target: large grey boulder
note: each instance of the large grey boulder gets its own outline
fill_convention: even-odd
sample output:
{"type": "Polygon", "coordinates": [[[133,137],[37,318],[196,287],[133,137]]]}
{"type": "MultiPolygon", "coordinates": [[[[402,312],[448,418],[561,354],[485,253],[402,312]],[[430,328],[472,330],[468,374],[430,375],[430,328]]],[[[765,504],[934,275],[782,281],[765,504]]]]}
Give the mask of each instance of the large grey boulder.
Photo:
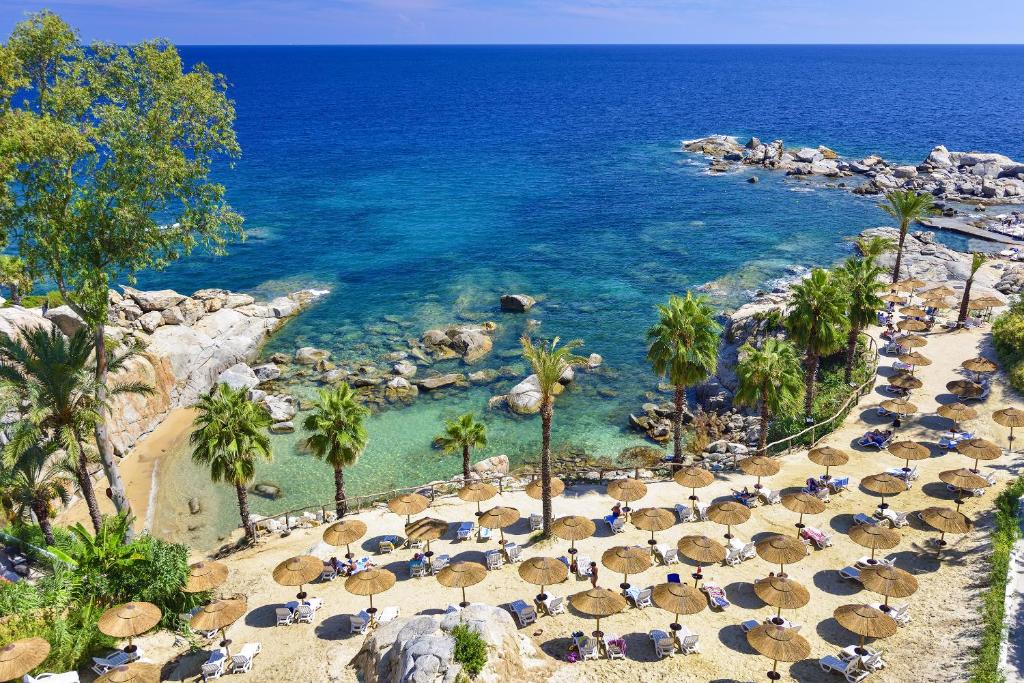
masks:
{"type": "Polygon", "coordinates": [[[536,375],[532,374],[511,389],[507,395],[508,406],[514,413],[525,415],[537,413],[541,408],[542,395],[539,381],[536,375]]]}
{"type": "Polygon", "coordinates": [[[145,312],[156,311],[162,311],[177,305],[183,301],[186,297],[170,289],[149,291],[142,291],[127,287],[123,287],[125,294],[135,301],[138,306],[145,312]]]}
{"type": "Polygon", "coordinates": [[[420,379],[416,383],[419,388],[425,390],[430,391],[460,384],[465,382],[465,375],[458,373],[449,373],[420,379]]]}
{"type": "Polygon", "coordinates": [[[305,365],[316,365],[329,359],[331,355],[329,351],[313,347],[302,347],[295,352],[295,359],[297,363],[305,365]]]}
{"type": "Polygon", "coordinates": [[[253,368],[253,371],[260,382],[266,382],[274,380],[281,376],[281,370],[275,363],[266,363],[253,368]]]}
{"type": "Polygon", "coordinates": [[[824,158],[823,154],[818,149],[806,147],[808,148],[802,148],[792,153],[797,161],[805,163],[812,163],[820,160],[824,158]]]}
{"type": "Polygon", "coordinates": [[[493,344],[491,338],[484,333],[472,330],[465,330],[456,334],[451,340],[451,347],[462,356],[465,363],[472,363],[480,359],[486,355],[491,351],[493,344]]]}
{"type": "Polygon", "coordinates": [[[536,302],[534,298],[528,295],[522,294],[507,294],[501,296],[500,303],[500,307],[502,311],[511,312],[524,312],[528,311],[534,306],[536,302]]]}
{"type": "Polygon", "coordinates": [[[45,318],[54,324],[64,335],[71,336],[84,327],[85,323],[79,315],[68,305],[62,305],[58,307],[49,309],[45,314],[45,318]]]}
{"type": "Polygon", "coordinates": [[[160,311],[154,310],[142,315],[135,323],[146,333],[153,333],[156,329],[164,324],[163,313],[160,311]]]}
{"type": "Polygon", "coordinates": [[[226,384],[231,388],[236,390],[241,389],[254,389],[259,383],[259,379],[251,367],[244,363],[238,363],[221,372],[218,376],[217,381],[218,384],[226,384]]]}
{"type": "Polygon", "coordinates": [[[48,331],[54,326],[51,321],[42,316],[41,311],[37,309],[27,309],[20,306],[11,306],[4,308],[0,308],[0,334],[9,337],[18,337],[24,332],[42,329],[48,331]]]}
{"type": "Polygon", "coordinates": [[[286,395],[268,395],[263,399],[262,403],[267,410],[272,421],[277,423],[290,421],[297,414],[297,402],[293,397],[286,395]]]}

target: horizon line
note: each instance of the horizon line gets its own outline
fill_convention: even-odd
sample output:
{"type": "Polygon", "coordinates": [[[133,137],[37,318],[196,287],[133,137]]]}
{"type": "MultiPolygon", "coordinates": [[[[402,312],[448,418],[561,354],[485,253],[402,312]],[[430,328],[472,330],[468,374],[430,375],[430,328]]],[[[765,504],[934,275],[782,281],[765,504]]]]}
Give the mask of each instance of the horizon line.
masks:
{"type": "Polygon", "coordinates": [[[396,43],[198,43],[172,42],[179,47],[338,47],[530,47],[740,47],[869,47],[958,47],[967,48],[990,47],[1024,47],[1024,42],[1014,43],[836,43],[616,43],[610,42],[580,43],[553,43],[531,42],[512,43],[462,42],[445,43],[441,42],[396,43]]]}

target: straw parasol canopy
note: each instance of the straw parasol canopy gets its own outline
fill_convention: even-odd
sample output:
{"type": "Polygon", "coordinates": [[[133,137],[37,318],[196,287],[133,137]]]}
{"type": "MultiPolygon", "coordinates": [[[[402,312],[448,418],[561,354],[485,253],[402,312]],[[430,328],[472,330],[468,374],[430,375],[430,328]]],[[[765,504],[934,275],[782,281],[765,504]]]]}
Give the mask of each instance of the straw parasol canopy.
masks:
{"type": "Polygon", "coordinates": [[[811,449],[808,453],[809,459],[814,463],[825,467],[826,471],[825,480],[829,478],[828,471],[831,466],[841,466],[847,464],[849,460],[849,455],[845,452],[837,448],[829,446],[825,446],[811,449]]]}
{"type": "Polygon", "coordinates": [[[905,459],[905,469],[909,470],[909,461],[923,460],[930,457],[930,453],[929,449],[921,444],[908,440],[893,442],[887,449],[890,454],[900,459],[905,459]]]}
{"type": "Polygon", "coordinates": [[[749,520],[751,514],[749,508],[745,505],[736,501],[726,500],[711,505],[708,510],[708,518],[713,522],[727,526],[726,538],[731,538],[731,526],[743,523],[749,520]]]}
{"type": "Polygon", "coordinates": [[[886,564],[879,564],[861,569],[861,579],[864,587],[871,591],[886,597],[885,605],[887,606],[889,597],[898,598],[907,598],[918,590],[918,583],[915,577],[906,571],[886,564]]]}
{"type": "Polygon", "coordinates": [[[695,577],[695,587],[699,580],[701,566],[707,564],[714,564],[724,561],[727,554],[725,547],[720,542],[703,535],[689,535],[681,538],[677,543],[677,548],[680,554],[698,564],[698,571],[695,577]]]}
{"type": "Polygon", "coordinates": [[[881,501],[879,508],[883,509],[887,508],[884,497],[894,495],[906,490],[906,484],[903,479],[887,473],[882,473],[878,474],[870,475],[861,480],[861,485],[868,491],[881,495],[881,501]]]}
{"type": "Polygon", "coordinates": [[[998,459],[1002,454],[1001,448],[997,445],[984,439],[977,438],[960,441],[956,448],[959,453],[975,460],[974,470],[978,470],[978,461],[983,460],[991,460],[998,459]]]}
{"type": "Polygon", "coordinates": [[[979,384],[970,380],[960,379],[962,380],[954,380],[946,384],[946,389],[951,393],[961,398],[974,398],[979,396],[984,392],[984,388],[979,384]]]}
{"type": "Polygon", "coordinates": [[[920,388],[923,386],[923,382],[916,377],[908,373],[902,373],[891,376],[888,382],[891,386],[908,391],[912,391],[920,388]]]}
{"type": "Polygon", "coordinates": [[[935,309],[951,309],[953,306],[945,297],[929,296],[922,300],[923,305],[935,309]]]}
{"type": "Polygon", "coordinates": [[[944,285],[940,285],[922,292],[922,296],[926,298],[931,298],[935,297],[942,298],[954,295],[956,290],[944,285]]]}
{"type": "Polygon", "coordinates": [[[993,361],[987,358],[979,356],[965,361],[960,366],[969,371],[979,373],[988,373],[995,372],[998,368],[997,364],[993,361]]]}
{"type": "Polygon", "coordinates": [[[807,640],[798,633],[795,629],[787,628],[774,624],[761,624],[747,632],[747,639],[750,646],[763,656],[773,660],[773,668],[769,677],[775,679],[779,677],[777,671],[778,661],[795,662],[807,658],[810,653],[810,646],[807,640]]]}
{"type": "Polygon", "coordinates": [[[323,535],[324,542],[333,546],[346,546],[346,557],[352,559],[352,554],[349,546],[353,542],[357,541],[364,536],[367,530],[367,526],[364,522],[354,519],[346,519],[334,523],[327,528],[323,535]]]}
{"type": "Polygon", "coordinates": [[[209,631],[220,630],[223,639],[222,646],[227,648],[227,642],[225,632],[226,628],[242,617],[247,612],[247,605],[245,599],[222,599],[216,600],[204,606],[192,616],[190,623],[192,628],[199,631],[209,631]]]}
{"type": "Polygon", "coordinates": [[[552,525],[552,533],[557,537],[571,542],[570,553],[575,553],[575,542],[579,540],[583,540],[592,536],[596,530],[596,526],[592,520],[582,516],[564,516],[555,520],[552,525]]]}
{"type": "Polygon", "coordinates": [[[756,544],[756,551],[759,557],[768,562],[780,565],[780,573],[782,573],[785,564],[796,563],[807,556],[807,546],[799,539],[792,536],[785,536],[778,534],[767,537],[756,544]]]}
{"type": "Polygon", "coordinates": [[[945,507],[931,507],[921,511],[920,516],[923,521],[937,530],[946,533],[966,533],[971,529],[972,524],[971,520],[961,513],[945,507]]]}
{"type": "Polygon", "coordinates": [[[624,574],[623,588],[628,587],[628,575],[645,571],[652,566],[651,554],[638,547],[615,546],[605,551],[602,555],[602,564],[611,571],[624,574]]]}
{"type": "Polygon", "coordinates": [[[807,493],[801,491],[784,495],[781,500],[784,507],[799,514],[799,520],[796,526],[799,535],[800,530],[805,527],[802,521],[804,514],[819,514],[826,509],[826,505],[821,499],[814,495],[807,493]]]}
{"type": "Polygon", "coordinates": [[[39,665],[45,660],[51,649],[50,644],[44,639],[37,637],[19,639],[6,645],[0,651],[0,680],[8,681],[20,678],[39,665]]]}
{"type": "Polygon", "coordinates": [[[885,550],[895,548],[900,542],[900,533],[893,528],[885,528],[879,525],[856,524],[849,529],[849,537],[856,543],[871,550],[871,561],[873,562],[876,550],[880,549],[885,550]]]}
{"type": "Polygon", "coordinates": [[[691,494],[689,498],[695,511],[698,499],[696,493],[696,489],[705,487],[713,483],[715,477],[711,471],[703,467],[692,465],[676,471],[672,479],[679,485],[687,488],[691,488],[691,494]]]}
{"type": "Polygon", "coordinates": [[[568,575],[568,569],[565,563],[558,559],[547,557],[533,557],[521,562],[518,571],[521,579],[531,584],[540,586],[542,596],[544,593],[544,586],[564,582],[568,575]]]}
{"type": "Polygon", "coordinates": [[[127,638],[130,649],[132,638],[143,634],[157,625],[160,621],[162,616],[161,611],[156,605],[146,602],[128,602],[108,609],[100,617],[97,623],[98,630],[106,635],[116,638],[127,638]]]}
{"type": "Polygon", "coordinates": [[[914,319],[907,319],[897,322],[897,328],[904,331],[916,332],[925,331],[928,327],[926,323],[920,320],[914,319]]]}
{"type": "Polygon", "coordinates": [[[118,666],[96,679],[96,683],[159,683],[160,679],[161,669],[158,665],[140,662],[134,662],[129,664],[118,666]]]}
{"type": "Polygon", "coordinates": [[[465,607],[469,604],[466,598],[465,589],[483,581],[487,574],[487,568],[483,565],[475,562],[459,561],[448,565],[439,571],[436,576],[439,583],[445,587],[461,589],[463,598],[461,606],[465,607]]]}
{"type": "Polygon", "coordinates": [[[927,339],[919,335],[911,334],[912,335],[907,335],[897,340],[900,347],[907,348],[920,348],[927,345],[927,339]]]}
{"type": "Polygon", "coordinates": [[[631,515],[631,521],[636,528],[651,532],[651,538],[649,543],[652,547],[652,553],[655,544],[654,537],[655,533],[659,531],[663,531],[672,527],[675,523],[675,514],[663,508],[650,507],[638,510],[631,515]]]}
{"type": "Polygon", "coordinates": [[[480,513],[480,503],[489,500],[498,494],[497,488],[490,483],[478,481],[474,481],[465,484],[457,492],[458,497],[464,501],[477,503],[477,512],[480,513]]]}
{"type": "Polygon", "coordinates": [[[896,294],[890,293],[890,294],[881,295],[880,299],[885,302],[890,303],[898,304],[902,304],[906,303],[906,299],[896,294]]]}
{"type": "Polygon", "coordinates": [[[801,584],[789,578],[777,576],[771,576],[754,582],[754,592],[766,605],[777,608],[777,616],[781,615],[781,609],[798,609],[807,605],[811,599],[808,589],[801,584]]]}
{"type": "Polygon", "coordinates": [[[300,590],[300,600],[305,597],[302,590],[303,585],[311,582],[322,574],[324,566],[320,559],[311,555],[303,555],[291,558],[278,564],[273,571],[272,576],[277,583],[286,586],[298,586],[300,590]]]}
{"type": "Polygon", "coordinates": [[[975,409],[957,401],[956,403],[943,405],[938,408],[937,414],[951,420],[956,424],[963,421],[978,418],[978,413],[975,409]]]}
{"type": "Polygon", "coordinates": [[[969,306],[972,310],[1001,307],[1006,306],[1005,302],[997,297],[990,295],[986,295],[981,297],[971,299],[969,306]]]}
{"type": "MultiPolygon", "coordinates": [[[[538,500],[542,499],[542,487],[543,483],[541,479],[535,479],[525,486],[525,493],[530,497],[538,500]]],[[[551,477],[550,482],[551,497],[555,497],[561,495],[565,489],[565,485],[563,481],[556,477],[551,477]]]]}
{"type": "Polygon", "coordinates": [[[1024,411],[1012,407],[997,410],[993,415],[993,420],[999,425],[1010,428],[1010,434],[1008,438],[1008,448],[1011,454],[1013,452],[1012,448],[1014,439],[1013,432],[1014,428],[1024,426],[1024,411]]]}
{"type": "Polygon", "coordinates": [[[496,506],[482,513],[479,518],[479,526],[487,528],[500,530],[502,544],[504,541],[503,529],[515,524],[520,518],[520,514],[518,510],[513,507],[496,506]]]}
{"type": "Polygon", "coordinates": [[[610,482],[607,487],[607,494],[614,499],[623,502],[627,503],[638,500],[646,495],[647,491],[646,485],[641,480],[630,478],[622,478],[610,482]]]}
{"type": "Polygon", "coordinates": [[[407,522],[411,521],[411,515],[420,513],[430,505],[429,499],[422,495],[417,493],[408,493],[396,497],[389,500],[387,506],[394,513],[407,516],[407,522]]]}
{"type": "Polygon", "coordinates": [[[599,588],[593,588],[570,596],[570,603],[574,609],[584,614],[597,618],[596,632],[600,632],[600,619],[616,614],[625,609],[627,603],[624,597],[618,593],[607,589],[599,588]]]}
{"type": "Polygon", "coordinates": [[[707,605],[704,595],[695,587],[680,583],[663,583],[655,586],[652,592],[652,602],[658,607],[675,615],[674,624],[679,622],[679,615],[683,614],[687,615],[701,612],[707,605]]]}
{"type": "Polygon", "coordinates": [[[931,365],[933,361],[917,351],[899,355],[898,360],[904,363],[915,366],[925,367],[931,365]]]}
{"type": "Polygon", "coordinates": [[[189,593],[196,593],[209,591],[215,589],[226,581],[228,574],[228,567],[223,563],[212,561],[200,561],[190,565],[188,577],[182,591],[189,593]]]}
{"type": "Polygon", "coordinates": [[[918,411],[918,407],[906,399],[887,399],[880,404],[882,408],[891,413],[903,416],[911,415],[918,411]]]}
{"type": "Polygon", "coordinates": [[[923,317],[927,315],[926,311],[920,307],[914,306],[906,306],[900,309],[900,313],[908,316],[915,317],[923,317]]]}
{"type": "Polygon", "coordinates": [[[419,519],[406,525],[404,529],[406,538],[416,541],[425,541],[427,545],[426,550],[426,557],[429,559],[432,555],[430,548],[430,542],[440,538],[448,531],[448,523],[440,519],[427,517],[419,519]]]}
{"type": "Polygon", "coordinates": [[[755,455],[739,460],[737,464],[744,473],[760,478],[766,476],[772,476],[780,472],[781,466],[777,459],[762,455],[755,455]]]}
{"type": "Polygon", "coordinates": [[[889,638],[897,632],[898,626],[894,619],[883,611],[869,605],[861,604],[849,604],[841,606],[835,610],[833,616],[839,624],[860,637],[860,647],[863,651],[865,638],[889,638]]]}
{"type": "Polygon", "coordinates": [[[960,489],[972,490],[985,488],[989,486],[988,480],[978,474],[967,468],[959,468],[961,469],[951,470],[940,472],[939,477],[941,481],[954,487],[960,489]]]}
{"type": "Polygon", "coordinates": [[[361,596],[368,596],[370,603],[368,613],[374,615],[373,602],[373,595],[388,591],[396,582],[396,577],[391,571],[381,568],[371,568],[356,573],[348,577],[345,582],[345,588],[350,594],[361,596]]]}
{"type": "Polygon", "coordinates": [[[910,291],[918,289],[925,286],[925,282],[916,278],[909,278],[898,282],[891,286],[892,289],[899,291],[910,291]]]}

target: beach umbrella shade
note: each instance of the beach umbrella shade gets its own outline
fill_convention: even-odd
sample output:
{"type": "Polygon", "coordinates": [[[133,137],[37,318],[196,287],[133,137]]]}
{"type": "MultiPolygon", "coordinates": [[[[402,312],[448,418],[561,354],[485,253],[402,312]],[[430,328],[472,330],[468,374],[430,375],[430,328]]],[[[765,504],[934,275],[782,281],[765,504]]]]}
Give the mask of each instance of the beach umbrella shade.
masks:
{"type": "Polygon", "coordinates": [[[963,534],[969,532],[972,526],[971,520],[957,510],[943,507],[930,507],[920,512],[920,519],[926,524],[941,532],[937,547],[941,548],[946,546],[945,533],[954,533],[963,534]]]}
{"type": "Polygon", "coordinates": [[[893,442],[887,449],[890,454],[900,459],[905,459],[905,465],[903,470],[910,472],[909,461],[913,460],[916,461],[926,459],[930,457],[930,453],[929,449],[921,444],[907,440],[893,442]]]}
{"type": "Polygon", "coordinates": [[[975,409],[957,401],[956,403],[943,405],[938,408],[937,414],[952,421],[955,427],[962,421],[974,419],[978,417],[978,413],[975,409]]]}
{"type": "Polygon", "coordinates": [[[676,471],[673,476],[674,481],[681,486],[691,489],[691,494],[689,498],[695,511],[698,498],[696,494],[696,489],[705,487],[713,483],[715,477],[711,471],[705,468],[691,465],[676,471]]]}
{"type": "Polygon", "coordinates": [[[391,571],[381,568],[370,568],[348,576],[344,585],[347,592],[359,596],[369,596],[369,608],[366,612],[373,618],[377,610],[373,606],[373,596],[389,590],[396,582],[396,577],[391,571]]]}
{"type": "Polygon", "coordinates": [[[445,587],[462,589],[462,601],[459,605],[464,608],[470,605],[466,598],[466,588],[477,584],[483,581],[487,574],[487,568],[483,565],[475,562],[459,561],[448,565],[440,570],[436,575],[439,583],[445,587]]]}
{"type": "Polygon", "coordinates": [[[896,415],[905,416],[913,414],[918,411],[918,407],[906,399],[889,399],[881,402],[881,407],[887,411],[896,415]]]}
{"type": "Polygon", "coordinates": [[[199,631],[220,631],[222,638],[221,645],[227,652],[230,642],[226,636],[226,628],[243,616],[247,610],[246,600],[237,599],[222,599],[216,600],[204,606],[191,617],[190,624],[193,629],[199,631]]]}
{"type": "Polygon", "coordinates": [[[663,508],[650,507],[641,509],[633,513],[631,517],[632,524],[638,529],[651,532],[651,539],[648,540],[653,555],[655,543],[655,533],[659,531],[663,531],[672,527],[675,523],[675,514],[663,508]]]}
{"type": "Polygon", "coordinates": [[[756,552],[761,559],[780,566],[780,574],[784,573],[784,565],[795,563],[806,557],[808,552],[807,546],[798,538],[776,534],[763,539],[756,544],[756,552]]]}
{"type": "Polygon", "coordinates": [[[491,484],[486,482],[474,481],[476,482],[470,482],[461,487],[457,492],[458,497],[467,502],[475,502],[477,505],[477,516],[481,515],[481,508],[480,503],[495,497],[498,493],[497,488],[491,484]]]}
{"type": "Polygon", "coordinates": [[[547,599],[544,589],[546,585],[552,585],[565,581],[568,575],[568,568],[565,563],[558,559],[547,557],[532,557],[519,564],[519,572],[520,578],[531,584],[540,586],[540,593],[536,598],[542,602],[547,599]]]}
{"type": "Polygon", "coordinates": [[[839,624],[860,637],[860,643],[856,651],[860,656],[868,653],[865,647],[865,638],[889,638],[897,632],[898,626],[894,619],[883,611],[869,605],[861,604],[850,604],[841,606],[834,611],[833,616],[839,624]]]}
{"type": "Polygon", "coordinates": [[[900,305],[906,303],[906,298],[896,294],[890,293],[890,294],[881,295],[880,299],[885,302],[889,303],[900,304],[900,305]]]}
{"type": "Polygon", "coordinates": [[[627,503],[624,511],[628,517],[630,510],[628,503],[638,500],[644,497],[647,492],[647,486],[642,481],[632,478],[625,478],[615,480],[609,483],[607,487],[607,494],[615,500],[627,503]]]}
{"type": "Polygon", "coordinates": [[[697,571],[691,576],[695,579],[695,588],[702,576],[702,566],[723,562],[727,554],[725,547],[720,542],[703,535],[689,535],[681,538],[677,543],[677,549],[681,555],[697,563],[697,571]]]}
{"type": "Polygon", "coordinates": [[[42,663],[47,657],[51,648],[47,641],[38,637],[31,637],[10,642],[0,649],[0,680],[11,681],[20,678],[42,663]]]}
{"type": "Polygon", "coordinates": [[[737,464],[745,474],[758,477],[755,485],[755,489],[761,489],[761,478],[765,476],[772,476],[780,472],[781,466],[777,459],[762,455],[756,455],[740,459],[737,464]]]}
{"type": "Polygon", "coordinates": [[[912,334],[901,337],[897,341],[899,345],[904,348],[920,348],[927,345],[927,339],[919,335],[912,334]]]}
{"type": "Polygon", "coordinates": [[[333,546],[340,546],[344,545],[346,548],[346,558],[352,559],[353,555],[350,549],[350,544],[359,540],[367,533],[367,526],[364,522],[354,519],[346,519],[331,524],[325,531],[323,535],[324,542],[333,546]]]}
{"type": "Polygon", "coordinates": [[[914,319],[906,319],[898,322],[896,326],[901,330],[911,332],[918,332],[925,331],[928,327],[926,323],[920,320],[914,319]]]}
{"type": "Polygon", "coordinates": [[[961,398],[974,398],[979,396],[984,392],[984,388],[978,383],[968,380],[954,380],[946,384],[946,389],[951,393],[961,398]]]}
{"type": "Polygon", "coordinates": [[[430,548],[431,541],[441,538],[448,531],[448,524],[446,521],[434,518],[423,518],[405,525],[405,536],[412,541],[426,541],[426,550],[425,555],[429,568],[433,554],[430,548]]]}
{"type": "Polygon", "coordinates": [[[305,599],[306,594],[303,590],[303,586],[319,577],[323,572],[324,566],[322,560],[312,555],[303,555],[290,558],[277,565],[271,574],[278,584],[285,586],[299,586],[299,592],[296,597],[299,601],[305,599]]]}
{"type": "Polygon", "coordinates": [[[829,446],[825,446],[811,449],[808,453],[809,458],[813,463],[826,467],[826,472],[824,478],[827,482],[830,478],[828,470],[832,466],[841,466],[847,464],[849,460],[849,455],[845,452],[837,448],[829,446]]]}
{"type": "Polygon", "coordinates": [[[922,305],[935,309],[949,309],[954,306],[944,297],[934,296],[926,296],[922,301],[922,305]]]}
{"type": "Polygon", "coordinates": [[[881,473],[868,476],[862,479],[861,483],[862,487],[869,491],[881,495],[881,502],[878,509],[886,509],[888,505],[885,501],[885,497],[897,494],[906,490],[906,484],[903,479],[887,473],[881,473]]]}
{"type": "Polygon", "coordinates": [[[996,297],[989,295],[971,299],[969,306],[972,310],[976,310],[1001,307],[1006,306],[1006,302],[996,297]]]}
{"type": "Polygon", "coordinates": [[[225,564],[214,561],[200,561],[190,565],[187,579],[183,591],[189,593],[198,593],[214,590],[226,581],[228,574],[228,568],[225,564]]]}
{"type": "Polygon", "coordinates": [[[713,522],[727,526],[727,532],[724,537],[731,540],[731,526],[741,524],[750,519],[750,509],[745,505],[736,501],[727,500],[716,503],[710,506],[708,510],[708,518],[713,522]]]}
{"type": "Polygon", "coordinates": [[[913,352],[899,355],[897,360],[912,366],[916,369],[916,367],[926,367],[932,364],[932,360],[920,353],[915,351],[913,352]]]}
{"type": "Polygon", "coordinates": [[[905,570],[885,564],[879,564],[861,569],[861,580],[864,587],[873,592],[885,596],[883,612],[887,610],[889,598],[907,598],[918,590],[918,583],[915,577],[905,570]]]}
{"type": "Polygon", "coordinates": [[[504,540],[503,529],[515,524],[520,518],[520,514],[517,508],[497,506],[481,513],[479,519],[479,523],[482,527],[499,530],[501,543],[504,544],[504,540]]]}
{"type": "MultiPolygon", "coordinates": [[[[527,495],[532,498],[538,500],[542,500],[542,485],[543,483],[541,479],[535,479],[528,484],[524,489],[527,495]]],[[[550,479],[550,489],[552,497],[556,497],[562,494],[565,489],[565,485],[563,481],[555,476],[550,479]]]]}
{"type": "Polygon", "coordinates": [[[100,617],[97,623],[98,630],[106,635],[116,638],[127,638],[128,642],[125,652],[132,652],[136,649],[132,644],[132,638],[141,635],[153,628],[160,622],[162,615],[160,608],[149,602],[128,602],[108,609],[100,617]]]}
{"type": "Polygon", "coordinates": [[[619,613],[626,608],[626,599],[618,593],[607,589],[599,588],[593,588],[570,596],[570,603],[574,609],[586,615],[596,617],[597,621],[593,636],[600,638],[603,634],[600,629],[600,619],[619,613]]]}
{"type": "Polygon", "coordinates": [[[955,290],[950,287],[944,285],[940,285],[922,292],[921,295],[926,298],[943,298],[951,296],[955,294],[955,290]]]}
{"type": "Polygon", "coordinates": [[[977,473],[967,468],[961,468],[959,469],[940,472],[939,476],[940,480],[958,489],[965,490],[973,490],[986,488],[990,485],[987,479],[981,476],[977,473]]]}
{"type": "MultiPolygon", "coordinates": [[[[922,381],[909,373],[902,373],[891,376],[888,381],[891,386],[908,391],[912,391],[920,388],[924,385],[922,381]]],[[[903,399],[897,399],[905,402],[907,402],[903,399]]]]}
{"type": "Polygon", "coordinates": [[[773,668],[768,674],[769,679],[775,681],[782,677],[777,671],[778,661],[793,662],[802,660],[810,655],[810,644],[794,629],[786,628],[773,623],[761,624],[747,632],[747,639],[750,646],[760,654],[773,661],[773,668]]]}
{"type": "Polygon", "coordinates": [[[596,530],[596,526],[592,520],[582,516],[564,516],[555,520],[552,525],[552,533],[559,538],[570,541],[571,545],[569,551],[570,554],[576,554],[575,542],[579,540],[583,540],[592,536],[596,530]]]}
{"type": "Polygon", "coordinates": [[[920,307],[914,306],[906,306],[900,309],[900,313],[912,317],[923,317],[927,315],[926,311],[920,307]]]}
{"type": "Polygon", "coordinates": [[[161,669],[158,665],[140,662],[134,662],[113,668],[98,678],[95,683],[159,683],[160,679],[161,669]]]}
{"type": "Polygon", "coordinates": [[[898,291],[912,291],[924,287],[926,283],[920,279],[912,278],[908,278],[892,285],[891,289],[898,291]]]}
{"type": "Polygon", "coordinates": [[[1014,428],[1020,427],[1024,426],[1024,411],[1013,407],[1008,407],[997,411],[993,413],[993,420],[1001,426],[1007,427],[1011,430],[1008,440],[1008,449],[1011,454],[1014,437],[1013,432],[1014,428]]]}
{"type": "Polygon", "coordinates": [[[407,523],[411,521],[411,515],[420,513],[430,505],[430,500],[421,494],[415,493],[409,493],[395,497],[388,501],[388,507],[393,513],[407,516],[407,523]]]}
{"type": "Polygon", "coordinates": [[[703,594],[695,587],[680,583],[664,583],[654,586],[652,593],[652,602],[661,609],[674,614],[674,620],[670,627],[674,636],[681,628],[679,621],[680,615],[687,615],[699,613],[706,607],[707,603],[703,594]]]}
{"type": "Polygon", "coordinates": [[[1003,454],[999,446],[991,442],[981,438],[975,438],[961,441],[957,444],[956,448],[959,453],[975,460],[974,471],[978,471],[978,462],[981,460],[994,460],[999,458],[1003,454]]]}
{"type": "Polygon", "coordinates": [[[998,368],[997,364],[993,361],[987,358],[979,356],[974,358],[969,359],[963,362],[960,366],[969,371],[982,374],[995,372],[998,368]]]}
{"type": "Polygon", "coordinates": [[[619,586],[624,590],[629,589],[628,575],[642,572],[650,568],[652,564],[650,553],[646,552],[641,548],[637,547],[616,546],[605,551],[602,555],[602,564],[611,571],[624,574],[623,582],[619,586]]]}
{"type": "Polygon", "coordinates": [[[895,548],[900,542],[900,533],[893,528],[885,528],[880,525],[855,524],[848,532],[851,539],[856,543],[871,550],[871,555],[868,561],[870,565],[875,564],[875,552],[879,549],[885,550],[895,548]]]}
{"type": "Polygon", "coordinates": [[[808,589],[801,584],[786,577],[772,576],[756,581],[753,586],[755,594],[767,605],[778,609],[774,622],[782,625],[781,609],[798,609],[807,605],[811,599],[808,589]]]}
{"type": "Polygon", "coordinates": [[[826,505],[821,499],[814,495],[803,492],[796,492],[782,496],[782,504],[789,510],[799,514],[799,520],[796,524],[797,532],[798,537],[800,532],[805,527],[802,521],[804,514],[819,514],[826,509],[826,505]]]}

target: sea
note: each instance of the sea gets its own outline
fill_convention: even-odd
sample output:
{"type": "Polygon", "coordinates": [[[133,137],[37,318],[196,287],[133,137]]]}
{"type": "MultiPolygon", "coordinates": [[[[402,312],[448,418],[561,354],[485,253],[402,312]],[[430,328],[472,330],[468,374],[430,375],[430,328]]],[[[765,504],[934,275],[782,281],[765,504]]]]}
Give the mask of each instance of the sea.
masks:
{"type": "MultiPolygon", "coordinates": [[[[888,159],[918,164],[935,145],[1024,157],[1024,47],[994,46],[567,46],[239,47],[193,46],[180,48],[185,59],[224,74],[236,107],[241,159],[215,169],[232,205],[244,215],[249,238],[218,258],[201,252],[139,280],[142,287],[171,287],[184,292],[216,286],[266,297],[306,287],[330,289],[330,296],[285,326],[268,345],[265,354],[311,345],[329,349],[339,362],[376,361],[432,327],[493,319],[499,326],[492,354],[470,369],[452,360],[433,369],[458,372],[500,367],[520,378],[529,373],[519,353],[519,336],[584,340],[583,353],[599,353],[606,363],[598,373],[584,374],[556,403],[553,436],[557,450],[610,458],[644,441],[628,427],[629,413],[662,396],[645,359],[645,332],[668,296],[703,287],[721,312],[737,306],[758,289],[810,267],[831,265],[851,252],[850,239],[865,228],[889,223],[876,197],[858,197],[824,179],[800,180],[760,169],[709,175],[707,159],[680,152],[681,141],[715,133],[784,140],[787,146],[828,146],[849,158],[878,153],[888,159]],[[532,294],[540,303],[526,315],[500,313],[498,296],[510,292],[532,294]]],[[[458,474],[462,460],[431,447],[445,420],[470,411],[487,425],[488,443],[474,458],[506,454],[515,465],[538,458],[540,420],[487,409],[488,398],[509,390],[516,379],[419,397],[411,406],[378,411],[368,419],[369,445],[345,478],[352,496],[458,474]]],[[[159,469],[153,532],[207,547],[237,524],[232,490],[212,484],[183,447],[166,454],[159,469]],[[206,501],[202,519],[189,517],[187,500],[198,495],[206,501]]],[[[304,451],[302,430],[273,437],[273,462],[259,465],[256,479],[280,485],[282,498],[251,500],[255,512],[267,514],[333,500],[333,480],[328,469],[304,451]]],[[[289,389],[307,399],[317,387],[311,381],[289,389]]],[[[953,235],[939,238],[963,250],[977,246],[953,235]]]]}

